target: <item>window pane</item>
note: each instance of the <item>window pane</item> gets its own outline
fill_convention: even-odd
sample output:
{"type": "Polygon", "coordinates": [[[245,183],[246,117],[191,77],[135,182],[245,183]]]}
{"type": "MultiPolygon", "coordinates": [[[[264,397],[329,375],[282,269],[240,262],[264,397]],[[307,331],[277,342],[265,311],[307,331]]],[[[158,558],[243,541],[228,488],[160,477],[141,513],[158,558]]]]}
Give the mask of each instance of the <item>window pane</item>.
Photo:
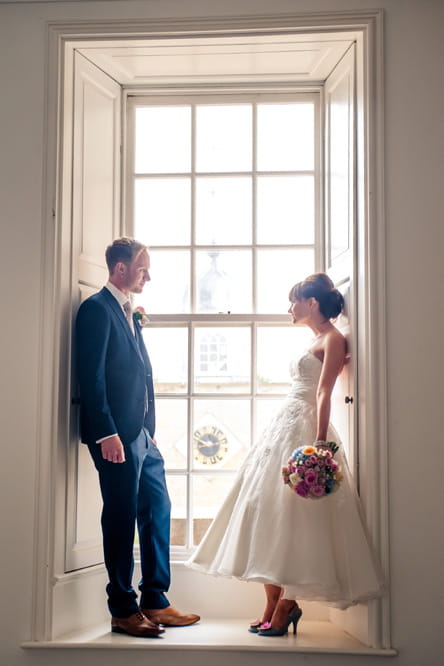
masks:
{"type": "Polygon", "coordinates": [[[193,491],[192,495],[193,503],[193,539],[195,545],[199,544],[201,540],[227,495],[232,483],[232,476],[193,476],[193,491]]]}
{"type": "Polygon", "coordinates": [[[260,437],[263,431],[268,425],[282,403],[282,398],[263,399],[257,398],[255,405],[256,433],[256,440],[260,437]]]}
{"type": "Polygon", "coordinates": [[[196,106],[196,171],[201,172],[234,172],[251,170],[252,166],[252,105],[209,105],[209,106],[196,106]]]}
{"type": "Polygon", "coordinates": [[[154,107],[142,107],[136,109],[135,173],[178,173],[189,172],[191,167],[191,106],[156,106],[154,107]]]}
{"type": "Polygon", "coordinates": [[[251,252],[242,250],[222,251],[215,249],[210,251],[196,251],[196,287],[197,291],[196,300],[197,311],[206,313],[237,312],[252,312],[252,275],[251,252]]]}
{"type": "Polygon", "coordinates": [[[143,336],[152,361],[155,390],[157,394],[168,393],[183,393],[187,391],[188,329],[184,327],[153,327],[149,326],[143,329],[143,336]]]}
{"type": "Polygon", "coordinates": [[[194,469],[236,469],[244,459],[250,445],[251,434],[250,427],[250,399],[232,400],[228,399],[222,400],[194,400],[192,452],[194,469]]]}
{"type": "Polygon", "coordinates": [[[245,393],[250,391],[250,363],[251,335],[249,327],[196,327],[194,333],[194,388],[195,392],[245,393]]]}
{"type": "Polygon", "coordinates": [[[184,313],[190,311],[190,252],[177,250],[165,251],[150,249],[151,266],[150,270],[151,280],[145,287],[144,291],[135,298],[135,304],[143,306],[147,313],[184,313]]]}
{"type": "Polygon", "coordinates": [[[257,233],[258,243],[267,244],[312,244],[314,240],[314,178],[310,176],[263,176],[257,178],[257,233]]]}
{"type": "Polygon", "coordinates": [[[162,245],[182,245],[190,243],[191,198],[190,179],[186,178],[158,178],[137,180],[135,184],[135,235],[137,239],[149,246],[162,245]]]}
{"type": "Polygon", "coordinates": [[[314,272],[314,249],[293,249],[289,250],[259,250],[257,254],[258,267],[257,288],[258,313],[274,313],[281,314],[288,311],[289,307],[288,295],[291,288],[295,283],[303,279],[314,272]]]}
{"type": "Polygon", "coordinates": [[[314,166],[314,106],[311,102],[306,104],[259,104],[257,110],[258,142],[258,170],[312,170],[314,166]]]}
{"type": "Polygon", "coordinates": [[[306,329],[294,326],[290,327],[268,327],[264,326],[257,329],[257,389],[259,393],[275,393],[286,394],[289,389],[291,380],[290,375],[290,363],[292,359],[299,357],[309,344],[311,335],[306,329]]]}
{"type": "Polygon", "coordinates": [[[196,244],[239,244],[252,243],[252,229],[251,225],[252,211],[252,182],[251,177],[242,177],[234,178],[228,177],[210,178],[197,178],[196,185],[196,244]]]}
{"type": "Polygon", "coordinates": [[[186,476],[176,475],[166,475],[167,486],[172,505],[171,516],[171,532],[170,541],[171,545],[180,546],[186,545],[186,539],[187,491],[187,480],[186,476]]]}
{"type": "Polygon", "coordinates": [[[167,469],[181,469],[186,470],[187,466],[187,401],[184,399],[158,399],[156,402],[156,430],[158,434],[158,447],[164,458],[167,469]]]}

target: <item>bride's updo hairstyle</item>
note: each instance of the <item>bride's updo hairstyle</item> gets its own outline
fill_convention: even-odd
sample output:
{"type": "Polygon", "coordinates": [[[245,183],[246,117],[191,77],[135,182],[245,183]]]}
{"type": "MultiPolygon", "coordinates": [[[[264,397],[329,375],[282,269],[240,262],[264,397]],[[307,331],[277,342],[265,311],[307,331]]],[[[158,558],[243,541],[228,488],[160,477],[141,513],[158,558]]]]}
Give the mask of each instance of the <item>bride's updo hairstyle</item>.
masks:
{"type": "Polygon", "coordinates": [[[294,285],[290,291],[289,296],[290,301],[306,299],[313,297],[319,304],[319,310],[328,320],[337,317],[342,311],[344,307],[344,300],[342,294],[336,289],[331,279],[324,272],[311,275],[301,282],[294,285]]]}

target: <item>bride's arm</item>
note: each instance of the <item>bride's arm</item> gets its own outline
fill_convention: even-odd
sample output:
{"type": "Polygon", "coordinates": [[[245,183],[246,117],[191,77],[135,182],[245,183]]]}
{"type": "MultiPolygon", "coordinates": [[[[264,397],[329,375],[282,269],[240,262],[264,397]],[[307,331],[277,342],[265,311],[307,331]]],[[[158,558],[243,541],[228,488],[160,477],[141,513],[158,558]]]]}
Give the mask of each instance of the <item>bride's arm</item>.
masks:
{"type": "Polygon", "coordinates": [[[317,390],[317,429],[316,440],[325,441],[327,437],[327,431],[330,419],[331,399],[331,395],[337,378],[342,369],[345,361],[346,347],[346,342],[342,335],[336,331],[335,333],[326,336],[322,368],[317,390]]]}

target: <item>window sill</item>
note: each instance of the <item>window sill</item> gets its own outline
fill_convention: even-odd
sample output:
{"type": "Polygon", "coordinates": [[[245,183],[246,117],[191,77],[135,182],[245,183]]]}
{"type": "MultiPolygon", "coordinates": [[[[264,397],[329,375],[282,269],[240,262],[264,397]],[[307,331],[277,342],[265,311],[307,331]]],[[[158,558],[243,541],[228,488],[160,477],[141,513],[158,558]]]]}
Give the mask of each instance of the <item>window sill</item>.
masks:
{"type": "Polygon", "coordinates": [[[271,639],[247,632],[247,620],[234,620],[210,619],[189,627],[168,628],[161,639],[146,639],[111,633],[108,624],[98,625],[92,629],[79,631],[64,635],[52,641],[28,642],[21,645],[24,648],[126,649],[183,650],[206,650],[243,652],[304,653],[386,656],[396,656],[397,652],[393,649],[377,649],[367,647],[328,621],[301,621],[296,638],[293,634],[271,639]]]}

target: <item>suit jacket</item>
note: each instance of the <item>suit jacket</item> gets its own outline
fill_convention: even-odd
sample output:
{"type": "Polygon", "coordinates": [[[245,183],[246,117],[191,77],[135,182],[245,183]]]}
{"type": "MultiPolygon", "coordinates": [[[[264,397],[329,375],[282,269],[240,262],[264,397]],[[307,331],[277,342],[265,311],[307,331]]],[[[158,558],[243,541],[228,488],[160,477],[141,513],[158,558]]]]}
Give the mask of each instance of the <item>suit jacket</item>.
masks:
{"type": "Polygon", "coordinates": [[[123,443],[127,444],[136,439],[144,425],[153,438],[155,429],[155,411],[153,382],[151,365],[138,323],[134,321],[135,337],[132,333],[121,307],[106,287],[86,300],[80,306],[76,321],[76,349],[77,369],[80,391],[81,438],[84,443],[91,444],[108,435],[118,433],[123,443]]]}

